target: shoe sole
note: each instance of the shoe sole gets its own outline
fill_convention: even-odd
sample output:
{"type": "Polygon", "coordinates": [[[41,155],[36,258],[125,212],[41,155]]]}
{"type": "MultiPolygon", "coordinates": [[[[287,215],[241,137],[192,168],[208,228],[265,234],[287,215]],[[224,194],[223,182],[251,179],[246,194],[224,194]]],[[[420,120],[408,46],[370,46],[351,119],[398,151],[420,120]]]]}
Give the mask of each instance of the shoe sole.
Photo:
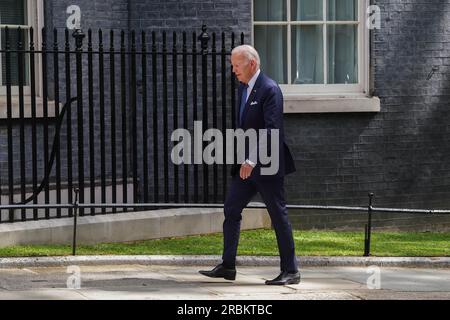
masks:
{"type": "Polygon", "coordinates": [[[284,283],[280,282],[270,283],[265,282],[267,283],[264,284],[269,285],[287,285],[298,284],[300,283],[300,279],[293,279],[289,280],[284,283]]]}
{"type": "Polygon", "coordinates": [[[214,276],[202,273],[203,272],[198,272],[201,274],[208,277],[213,278],[224,278],[226,280],[234,281],[236,279],[236,275],[232,275],[220,276],[214,276]]]}

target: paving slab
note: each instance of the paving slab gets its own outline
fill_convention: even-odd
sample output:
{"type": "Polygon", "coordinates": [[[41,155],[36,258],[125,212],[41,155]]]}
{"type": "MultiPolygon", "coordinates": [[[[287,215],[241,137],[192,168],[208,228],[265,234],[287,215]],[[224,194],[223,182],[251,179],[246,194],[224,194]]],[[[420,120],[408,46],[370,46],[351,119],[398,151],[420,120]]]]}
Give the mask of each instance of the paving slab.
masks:
{"type": "Polygon", "coordinates": [[[204,277],[197,272],[205,266],[153,265],[130,264],[132,265],[93,265],[68,267],[42,267],[8,268],[0,269],[0,299],[34,299],[103,300],[116,299],[185,300],[328,300],[413,299],[441,299],[450,300],[450,269],[416,268],[399,268],[381,267],[377,269],[362,267],[314,267],[302,268],[302,281],[299,285],[277,286],[266,286],[263,281],[275,277],[279,271],[277,267],[267,266],[239,266],[236,281],[229,281],[204,277]],[[73,270],[79,270],[79,287],[71,288],[69,278],[74,276],[73,270]],[[375,275],[374,270],[378,273],[377,283],[369,280],[375,275]],[[374,283],[379,285],[379,289],[373,288],[374,283]]]}

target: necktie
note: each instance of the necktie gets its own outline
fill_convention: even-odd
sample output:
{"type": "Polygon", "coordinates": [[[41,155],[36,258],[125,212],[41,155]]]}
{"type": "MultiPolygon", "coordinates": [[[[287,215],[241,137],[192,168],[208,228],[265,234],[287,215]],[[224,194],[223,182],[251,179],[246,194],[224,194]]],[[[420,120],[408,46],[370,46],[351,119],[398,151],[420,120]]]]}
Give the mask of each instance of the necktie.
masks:
{"type": "Polygon", "coordinates": [[[244,85],[242,92],[240,107],[240,116],[239,118],[241,126],[242,124],[242,118],[246,103],[247,97],[247,91],[248,85],[244,85]]]}

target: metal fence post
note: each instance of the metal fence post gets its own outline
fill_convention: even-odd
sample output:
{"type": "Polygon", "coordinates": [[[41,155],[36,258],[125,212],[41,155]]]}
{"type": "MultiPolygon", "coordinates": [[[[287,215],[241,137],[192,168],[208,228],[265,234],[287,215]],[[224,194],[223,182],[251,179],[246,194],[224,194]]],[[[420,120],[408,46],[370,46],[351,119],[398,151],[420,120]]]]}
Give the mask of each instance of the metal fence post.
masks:
{"type": "Polygon", "coordinates": [[[365,226],[365,241],[364,256],[366,256],[366,257],[370,255],[371,233],[372,212],[372,203],[374,194],[372,193],[368,193],[369,198],[368,215],[368,222],[365,226]]]}
{"type": "MultiPolygon", "coordinates": [[[[198,38],[201,44],[202,69],[202,118],[203,130],[202,135],[208,128],[208,67],[208,44],[210,37],[207,31],[206,25],[202,25],[202,32],[198,38]]],[[[208,165],[205,163],[203,163],[203,197],[204,203],[209,203],[209,188],[208,169],[208,165]]],[[[203,143],[203,151],[207,145],[205,140],[203,143]]]]}
{"type": "Polygon", "coordinates": [[[76,254],[76,245],[77,227],[77,220],[78,202],[78,198],[79,190],[78,188],[74,190],[75,192],[75,199],[73,205],[72,203],[73,209],[73,216],[74,220],[73,231],[72,253],[73,256],[77,255],[76,254]]]}
{"type": "MultiPolygon", "coordinates": [[[[83,40],[85,37],[85,35],[81,29],[76,29],[73,34],[76,41],[76,67],[77,89],[77,95],[78,99],[77,103],[77,112],[78,134],[78,187],[80,191],[80,196],[79,201],[84,204],[84,152],[83,111],[83,77],[82,64],[83,40]]],[[[80,215],[83,216],[84,214],[84,210],[80,208],[80,215]]]]}
{"type": "MultiPolygon", "coordinates": [[[[12,72],[11,53],[9,29],[7,26],[4,30],[5,46],[5,51],[4,58],[6,70],[5,73],[6,95],[7,125],[7,147],[8,151],[7,155],[8,173],[8,196],[10,204],[14,203],[14,171],[13,144],[12,107],[12,72]]],[[[14,223],[14,210],[10,208],[9,213],[9,221],[14,223]]],[[[4,148],[2,146],[2,151],[4,148]]]]}

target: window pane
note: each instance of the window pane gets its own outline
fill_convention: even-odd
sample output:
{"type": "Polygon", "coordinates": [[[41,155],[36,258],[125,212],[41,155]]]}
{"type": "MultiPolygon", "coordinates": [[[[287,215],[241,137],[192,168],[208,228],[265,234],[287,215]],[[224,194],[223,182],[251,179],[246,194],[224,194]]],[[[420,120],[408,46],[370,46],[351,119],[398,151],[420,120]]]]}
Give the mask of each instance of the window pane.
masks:
{"type": "Polygon", "coordinates": [[[254,8],[254,21],[287,21],[286,8],[286,0],[253,0],[254,8]]]}
{"type": "Polygon", "coordinates": [[[270,77],[282,85],[287,83],[286,51],[287,49],[286,41],[287,37],[286,26],[255,26],[254,35],[254,41],[256,50],[259,52],[261,61],[261,69],[270,77]]]}
{"type": "Polygon", "coordinates": [[[309,21],[313,20],[317,21],[318,20],[323,21],[323,2],[316,0],[291,0],[291,21],[309,21]]]}
{"type": "Polygon", "coordinates": [[[327,7],[327,20],[332,21],[358,21],[358,7],[357,0],[328,0],[327,7]]]}
{"type": "Polygon", "coordinates": [[[0,0],[0,24],[24,25],[27,24],[26,11],[26,0],[0,0]]]}
{"type": "Polygon", "coordinates": [[[329,25],[328,28],[327,42],[328,50],[328,66],[329,70],[328,79],[328,83],[335,84],[343,84],[358,83],[358,47],[357,26],[349,25],[329,25]]]}
{"type": "MultiPolygon", "coordinates": [[[[22,58],[19,62],[19,57],[18,53],[14,52],[10,54],[11,84],[16,87],[19,83],[19,72],[18,67],[20,62],[24,68],[24,72],[23,77],[24,85],[29,85],[29,74],[28,70],[29,62],[29,54],[22,54],[22,58]]],[[[10,29],[9,34],[10,50],[18,50],[18,33],[17,29],[10,29]]],[[[1,70],[2,72],[1,85],[6,85],[6,54],[2,53],[0,58],[1,62],[1,70]]],[[[28,49],[28,34],[27,30],[21,30],[22,48],[28,49]]],[[[1,43],[1,48],[5,48],[6,41],[5,32],[4,28],[2,28],[0,33],[1,43]]]]}
{"type": "Polygon", "coordinates": [[[292,60],[292,84],[324,84],[323,53],[323,27],[311,25],[312,26],[292,26],[292,50],[291,54],[292,60]]]}

